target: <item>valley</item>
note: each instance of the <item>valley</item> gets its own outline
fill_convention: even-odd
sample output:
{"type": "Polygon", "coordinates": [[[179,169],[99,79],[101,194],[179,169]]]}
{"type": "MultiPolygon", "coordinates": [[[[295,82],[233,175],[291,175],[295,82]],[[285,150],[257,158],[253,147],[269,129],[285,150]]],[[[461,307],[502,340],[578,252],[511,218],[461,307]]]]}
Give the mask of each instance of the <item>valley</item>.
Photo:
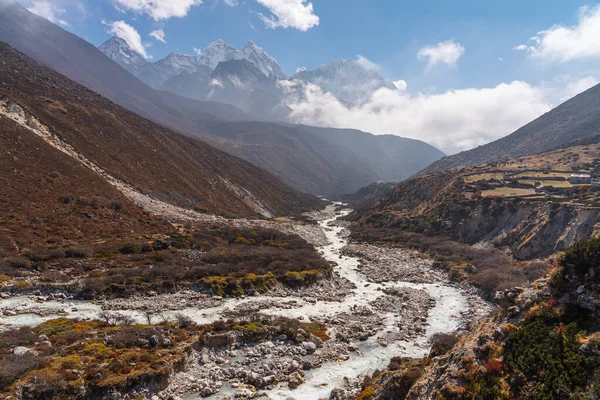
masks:
{"type": "MultiPolygon", "coordinates": [[[[399,8],[395,1],[365,6],[352,1],[295,0],[219,1],[118,0],[107,2],[0,0],[0,399],[11,400],[397,400],[590,400],[600,398],[600,87],[597,67],[600,5],[580,7],[576,26],[559,19],[546,26],[525,26],[508,6],[458,1],[449,8],[418,1],[399,8]]],[[[540,11],[535,2],[521,6],[519,16],[544,24],[563,5],[556,2],[540,11]]]]}

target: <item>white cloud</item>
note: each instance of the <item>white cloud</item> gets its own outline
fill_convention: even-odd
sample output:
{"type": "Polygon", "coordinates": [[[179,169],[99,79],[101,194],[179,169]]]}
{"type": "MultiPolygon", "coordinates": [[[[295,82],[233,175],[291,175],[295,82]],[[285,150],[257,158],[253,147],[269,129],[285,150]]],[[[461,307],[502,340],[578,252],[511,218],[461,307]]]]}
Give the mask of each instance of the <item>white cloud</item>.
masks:
{"type": "Polygon", "coordinates": [[[418,51],[417,56],[418,60],[427,59],[427,70],[430,70],[438,64],[441,63],[451,66],[455,66],[460,58],[465,52],[465,48],[459,43],[453,40],[442,42],[434,46],[430,45],[422,48],[418,51]]]}
{"type": "Polygon", "coordinates": [[[29,11],[50,21],[59,24],[63,26],[69,26],[68,22],[58,17],[59,14],[65,14],[66,10],[58,7],[46,1],[34,1],[32,5],[28,9],[29,11]]]}
{"type": "Polygon", "coordinates": [[[307,69],[306,67],[299,67],[296,69],[296,73],[304,72],[308,70],[307,69]]]}
{"type": "Polygon", "coordinates": [[[166,35],[163,29],[159,29],[152,31],[149,35],[153,38],[163,43],[166,43],[166,35]]]}
{"type": "Polygon", "coordinates": [[[141,14],[146,14],[156,21],[161,20],[166,20],[175,17],[185,17],[188,13],[191,7],[202,4],[203,0],[114,0],[115,4],[118,9],[132,11],[141,14]]]}
{"type": "Polygon", "coordinates": [[[194,51],[197,55],[197,56],[201,56],[202,52],[202,49],[194,47],[193,49],[194,51]]]}
{"type": "Polygon", "coordinates": [[[238,0],[223,0],[223,1],[226,5],[230,7],[234,7],[238,5],[238,0]]]}
{"type": "Polygon", "coordinates": [[[400,91],[405,91],[407,88],[407,82],[403,80],[397,80],[399,81],[394,81],[392,82],[396,88],[400,91]]]}
{"type": "Polygon", "coordinates": [[[272,15],[268,16],[262,14],[258,14],[267,27],[274,29],[279,27],[284,28],[294,28],[302,31],[306,31],[314,27],[319,25],[320,20],[318,16],[314,14],[313,4],[304,0],[255,0],[268,9],[272,15]]]}
{"type": "MultiPolygon", "coordinates": [[[[413,95],[399,90],[381,89],[374,93],[368,102],[360,106],[350,107],[344,105],[329,93],[325,93],[315,85],[301,83],[297,81],[283,81],[281,84],[289,97],[286,102],[293,110],[292,117],[295,122],[331,127],[360,129],[377,134],[394,134],[426,141],[449,153],[457,152],[490,142],[508,134],[539,116],[550,109],[542,90],[520,81],[499,85],[492,88],[453,90],[438,94],[428,95],[420,93],[413,95]]],[[[402,87],[402,81],[397,81],[396,86],[402,87]]]]}
{"type": "Polygon", "coordinates": [[[530,38],[534,45],[530,46],[521,45],[516,47],[517,50],[526,50],[531,53],[534,58],[550,62],[565,62],[574,60],[600,58],[600,4],[593,7],[585,7],[580,8],[578,22],[575,26],[569,27],[561,25],[555,25],[546,30],[539,32],[537,36],[530,38]]]}
{"type": "Polygon", "coordinates": [[[146,46],[142,42],[141,37],[134,27],[122,21],[109,22],[103,21],[104,24],[108,26],[107,32],[116,36],[124,40],[135,51],[147,59],[152,57],[146,52],[146,46]]]}

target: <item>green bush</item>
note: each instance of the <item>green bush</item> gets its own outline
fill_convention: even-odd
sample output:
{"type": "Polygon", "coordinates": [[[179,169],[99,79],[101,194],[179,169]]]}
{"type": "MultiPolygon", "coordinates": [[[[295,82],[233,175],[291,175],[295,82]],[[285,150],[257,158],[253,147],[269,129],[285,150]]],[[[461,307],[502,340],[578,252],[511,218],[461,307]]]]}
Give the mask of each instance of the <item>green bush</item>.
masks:
{"type": "Polygon", "coordinates": [[[563,267],[563,274],[566,275],[574,274],[578,276],[582,276],[590,272],[594,273],[596,276],[600,269],[600,238],[596,238],[577,242],[564,252],[563,256],[561,258],[561,263],[563,267]]]}
{"type": "Polygon", "coordinates": [[[586,356],[579,351],[581,345],[579,341],[584,332],[580,332],[578,322],[563,323],[563,316],[559,316],[549,310],[523,323],[509,333],[504,349],[505,364],[509,374],[509,382],[516,398],[527,399],[559,399],[578,398],[572,396],[579,392],[583,392],[593,374],[594,369],[600,366],[598,360],[593,357],[586,356]]]}

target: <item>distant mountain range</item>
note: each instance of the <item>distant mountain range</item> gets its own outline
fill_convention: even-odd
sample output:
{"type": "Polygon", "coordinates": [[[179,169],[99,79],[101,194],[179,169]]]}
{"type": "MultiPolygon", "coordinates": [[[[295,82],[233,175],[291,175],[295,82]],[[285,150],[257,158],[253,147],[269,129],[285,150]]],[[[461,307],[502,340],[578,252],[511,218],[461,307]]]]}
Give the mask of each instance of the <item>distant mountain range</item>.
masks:
{"type": "Polygon", "coordinates": [[[356,106],[366,103],[372,94],[382,88],[397,90],[391,82],[386,82],[376,69],[356,60],[338,59],[312,70],[301,71],[289,78],[283,73],[277,61],[262,48],[250,40],[240,52],[222,40],[218,40],[210,44],[198,58],[188,55],[172,54],[154,63],[149,62],[131,48],[122,38],[114,37],[102,44],[99,48],[104,54],[152,87],[172,92],[192,99],[217,101],[233,105],[259,119],[266,120],[286,120],[292,111],[286,104],[288,96],[277,83],[283,80],[293,80],[312,84],[333,95],[341,102],[349,106],[356,106]],[[219,63],[227,63],[226,67],[219,68],[219,63]],[[223,93],[223,86],[228,86],[223,93]]]}
{"type": "MultiPolygon", "coordinates": [[[[259,49],[251,43],[241,52],[233,51],[222,41],[204,51],[203,61],[194,57],[172,55],[153,64],[153,79],[163,79],[181,70],[179,75],[171,76],[168,81],[177,82],[181,89],[192,87],[183,80],[174,80],[184,74],[194,77],[208,77],[214,82],[212,95],[219,99],[244,102],[247,112],[222,102],[196,100],[152,88],[127,70],[148,71],[146,60],[141,61],[117,40],[103,47],[128,60],[127,68],[122,67],[91,44],[27,10],[16,2],[9,2],[0,7],[0,39],[32,58],[126,108],[161,125],[195,138],[199,138],[225,151],[242,158],[272,173],[297,190],[314,194],[332,195],[352,192],[375,181],[401,181],[444,155],[441,151],[423,142],[390,135],[372,135],[361,131],[317,128],[285,123],[250,122],[274,118],[260,118],[259,114],[269,117],[263,105],[270,101],[272,113],[286,112],[286,106],[272,90],[276,87],[278,70],[259,49]],[[244,91],[236,90],[236,84],[243,81],[253,83],[244,91]],[[209,73],[210,65],[216,65],[209,73]],[[271,76],[264,72],[273,71],[271,76]]],[[[206,88],[197,80],[198,88],[206,88]]]]}

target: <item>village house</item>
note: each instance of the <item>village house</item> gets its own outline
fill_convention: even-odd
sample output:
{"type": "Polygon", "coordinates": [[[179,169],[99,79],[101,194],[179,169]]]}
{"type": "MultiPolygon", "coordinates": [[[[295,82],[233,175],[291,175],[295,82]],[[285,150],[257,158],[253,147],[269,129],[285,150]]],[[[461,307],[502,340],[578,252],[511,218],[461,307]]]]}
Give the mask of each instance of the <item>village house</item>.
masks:
{"type": "Polygon", "coordinates": [[[591,175],[589,174],[572,174],[570,178],[567,180],[572,184],[587,184],[591,183],[591,175]]]}

